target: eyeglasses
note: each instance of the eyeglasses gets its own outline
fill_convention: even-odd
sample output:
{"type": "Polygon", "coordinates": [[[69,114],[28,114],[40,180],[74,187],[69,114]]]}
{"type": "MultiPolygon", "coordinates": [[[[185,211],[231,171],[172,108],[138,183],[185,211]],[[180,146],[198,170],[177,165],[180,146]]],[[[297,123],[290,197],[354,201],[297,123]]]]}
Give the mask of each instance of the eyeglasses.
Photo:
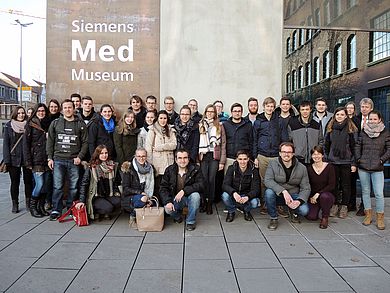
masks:
{"type": "Polygon", "coordinates": [[[241,113],[243,111],[241,110],[233,110],[232,113],[241,113]]]}
{"type": "Polygon", "coordinates": [[[295,152],[289,151],[280,151],[281,154],[292,154],[295,152]]]}
{"type": "Polygon", "coordinates": [[[181,116],[190,116],[192,114],[188,114],[180,113],[181,116]]]}
{"type": "Polygon", "coordinates": [[[135,157],[140,158],[146,158],[148,156],[144,155],[138,155],[135,157]]]}
{"type": "Polygon", "coordinates": [[[206,113],[215,113],[215,111],[206,111],[206,113]]]}

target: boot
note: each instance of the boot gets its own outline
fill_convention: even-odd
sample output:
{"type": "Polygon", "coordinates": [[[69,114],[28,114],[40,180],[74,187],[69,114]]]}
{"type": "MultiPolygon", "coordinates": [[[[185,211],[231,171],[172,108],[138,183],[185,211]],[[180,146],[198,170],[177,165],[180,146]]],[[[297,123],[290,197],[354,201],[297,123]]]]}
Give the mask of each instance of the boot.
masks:
{"type": "Polygon", "coordinates": [[[27,210],[31,209],[30,208],[30,203],[31,197],[27,197],[26,195],[25,200],[26,211],[27,210]]]}
{"type": "Polygon", "coordinates": [[[206,209],[206,214],[211,215],[209,214],[213,214],[213,212],[212,201],[208,199],[207,198],[206,209]]]}
{"type": "Polygon", "coordinates": [[[19,205],[17,200],[12,200],[12,213],[19,213],[19,205]]]}
{"type": "Polygon", "coordinates": [[[359,206],[357,213],[356,211],[356,216],[364,216],[365,214],[364,209],[364,205],[362,200],[359,206]]]}
{"type": "Polygon", "coordinates": [[[37,207],[38,203],[38,199],[33,197],[32,197],[30,201],[30,212],[32,216],[36,218],[40,218],[44,216],[40,213],[40,212],[37,207]]]}
{"type": "Polygon", "coordinates": [[[380,230],[384,230],[385,229],[384,212],[380,213],[376,213],[377,228],[380,230]]]}
{"type": "Polygon", "coordinates": [[[199,213],[203,213],[206,212],[206,206],[205,199],[201,198],[201,200],[199,208],[199,213]]]}
{"type": "Polygon", "coordinates": [[[367,209],[363,211],[365,212],[365,217],[362,224],[366,226],[370,225],[372,222],[372,209],[367,209]]]}
{"type": "Polygon", "coordinates": [[[44,205],[45,207],[45,198],[42,196],[40,196],[38,201],[37,210],[44,216],[48,216],[51,214],[46,211],[44,205]]]}
{"type": "Polygon", "coordinates": [[[323,217],[321,220],[319,227],[319,228],[323,229],[327,229],[328,225],[328,217],[323,217]]]}

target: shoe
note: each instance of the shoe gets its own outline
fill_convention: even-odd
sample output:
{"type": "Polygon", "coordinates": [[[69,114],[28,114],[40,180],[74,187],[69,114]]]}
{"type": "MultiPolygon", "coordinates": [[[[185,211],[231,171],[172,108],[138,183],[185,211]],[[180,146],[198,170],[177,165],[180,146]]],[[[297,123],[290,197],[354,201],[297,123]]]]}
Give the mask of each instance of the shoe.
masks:
{"type": "Polygon", "coordinates": [[[187,232],[188,231],[192,231],[196,229],[196,224],[195,223],[193,224],[187,224],[186,227],[187,232]]]}
{"type": "Polygon", "coordinates": [[[137,224],[136,222],[136,218],[135,216],[131,216],[130,214],[129,223],[129,228],[136,230],[138,230],[137,224]]]}
{"type": "Polygon", "coordinates": [[[356,211],[356,216],[365,216],[364,207],[363,203],[362,202],[359,206],[357,213],[356,211]]]}
{"type": "Polygon", "coordinates": [[[173,222],[174,220],[174,224],[175,223],[179,224],[182,223],[183,219],[182,216],[177,217],[179,218],[174,218],[173,222]]]}
{"type": "Polygon", "coordinates": [[[37,210],[44,216],[48,216],[51,214],[47,212],[44,207],[45,203],[45,199],[40,196],[40,199],[38,201],[37,210]]]}
{"type": "Polygon", "coordinates": [[[348,214],[348,209],[347,205],[342,205],[340,209],[338,217],[342,219],[343,219],[347,218],[348,214]]]}
{"type": "Polygon", "coordinates": [[[223,213],[228,213],[228,210],[225,208],[223,211],[223,213]]]}
{"type": "Polygon", "coordinates": [[[288,218],[289,216],[288,211],[285,210],[284,206],[277,206],[277,209],[278,215],[284,218],[288,218]]]}
{"type": "Polygon", "coordinates": [[[362,223],[363,225],[367,226],[371,224],[372,222],[372,209],[366,209],[365,211],[364,209],[365,215],[365,217],[362,223]]]}
{"type": "Polygon", "coordinates": [[[292,212],[291,215],[291,222],[294,223],[301,223],[301,222],[300,218],[298,214],[292,212]]]}
{"type": "Polygon", "coordinates": [[[25,202],[26,210],[29,210],[30,208],[30,203],[31,197],[26,196],[25,198],[25,202]]]}
{"type": "Polygon", "coordinates": [[[331,209],[330,211],[330,215],[328,216],[333,217],[337,216],[338,212],[338,205],[334,204],[331,209]]]}
{"type": "Polygon", "coordinates": [[[321,229],[327,229],[328,225],[328,217],[323,217],[321,220],[319,227],[321,229]]]}
{"type": "Polygon", "coordinates": [[[17,200],[12,200],[12,213],[19,213],[19,205],[17,200]]]}
{"type": "Polygon", "coordinates": [[[244,219],[247,221],[252,221],[252,216],[250,212],[244,212],[244,219]]]}
{"type": "Polygon", "coordinates": [[[199,208],[199,213],[205,213],[206,211],[206,204],[204,199],[201,199],[200,205],[199,208]]]}
{"type": "Polygon", "coordinates": [[[380,213],[376,213],[377,218],[376,219],[377,225],[377,229],[382,230],[386,229],[385,228],[384,213],[385,212],[380,213]]]}
{"type": "Polygon", "coordinates": [[[226,222],[232,222],[233,221],[235,217],[235,213],[234,212],[232,213],[228,213],[226,218],[226,222]]]}
{"type": "Polygon", "coordinates": [[[111,216],[108,214],[104,214],[103,219],[106,220],[111,220],[111,216]]]}
{"type": "Polygon", "coordinates": [[[35,217],[36,218],[42,218],[44,216],[40,211],[39,206],[38,208],[39,200],[40,199],[32,197],[30,201],[30,210],[31,216],[35,217]]]}
{"type": "Polygon", "coordinates": [[[54,211],[50,214],[49,219],[51,221],[55,221],[61,216],[60,213],[56,212],[58,211],[54,211]]]}
{"type": "Polygon", "coordinates": [[[271,219],[269,225],[268,224],[268,229],[272,230],[276,230],[278,226],[278,219],[271,219]]]}
{"type": "Polygon", "coordinates": [[[46,211],[50,213],[52,210],[52,204],[48,202],[46,202],[44,207],[46,211]]]}
{"type": "Polygon", "coordinates": [[[265,215],[267,215],[268,214],[266,206],[263,204],[261,204],[260,209],[260,214],[265,215]]]}

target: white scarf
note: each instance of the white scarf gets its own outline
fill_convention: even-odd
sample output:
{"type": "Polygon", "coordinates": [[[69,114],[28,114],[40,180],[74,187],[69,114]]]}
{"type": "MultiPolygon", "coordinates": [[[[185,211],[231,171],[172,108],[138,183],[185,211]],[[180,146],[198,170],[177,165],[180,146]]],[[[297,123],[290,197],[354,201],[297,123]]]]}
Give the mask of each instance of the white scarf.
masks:
{"type": "Polygon", "coordinates": [[[144,174],[139,173],[137,164],[135,162],[136,159],[134,158],[132,162],[132,164],[137,173],[141,184],[145,182],[145,187],[144,192],[149,196],[147,197],[151,197],[153,196],[154,188],[154,181],[153,168],[150,169],[152,170],[148,173],[144,174]]]}
{"type": "Polygon", "coordinates": [[[205,154],[208,152],[213,152],[215,147],[219,145],[221,141],[221,139],[220,135],[217,135],[217,128],[212,124],[212,120],[208,121],[205,118],[200,124],[200,128],[203,128],[207,131],[201,131],[200,135],[199,146],[199,153],[205,154]]]}

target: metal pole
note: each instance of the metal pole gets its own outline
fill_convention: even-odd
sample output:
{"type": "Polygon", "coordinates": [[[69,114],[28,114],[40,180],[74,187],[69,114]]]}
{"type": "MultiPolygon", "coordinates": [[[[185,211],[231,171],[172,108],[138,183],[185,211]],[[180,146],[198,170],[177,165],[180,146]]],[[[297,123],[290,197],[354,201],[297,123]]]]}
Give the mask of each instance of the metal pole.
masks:
{"type": "Polygon", "coordinates": [[[22,106],[22,72],[22,57],[23,51],[22,53],[23,45],[23,26],[20,22],[16,21],[20,24],[20,88],[19,93],[20,105],[22,106]]]}

